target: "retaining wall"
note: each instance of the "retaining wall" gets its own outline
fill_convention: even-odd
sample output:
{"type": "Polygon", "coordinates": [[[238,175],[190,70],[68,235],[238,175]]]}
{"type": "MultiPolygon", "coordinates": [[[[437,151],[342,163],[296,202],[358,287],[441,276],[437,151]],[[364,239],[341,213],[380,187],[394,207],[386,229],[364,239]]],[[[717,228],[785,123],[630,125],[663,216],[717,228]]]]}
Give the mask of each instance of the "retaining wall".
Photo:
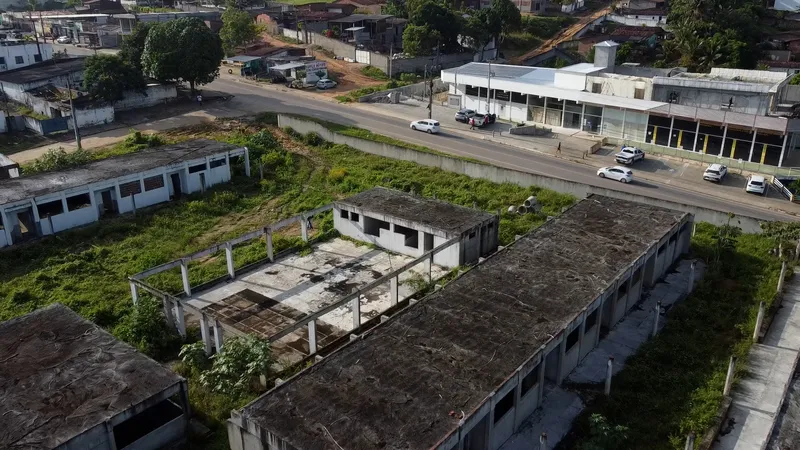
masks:
{"type": "MultiPolygon", "coordinates": [[[[358,99],[359,102],[370,102],[376,98],[387,97],[390,92],[400,92],[401,95],[407,97],[424,97],[428,95],[428,87],[426,81],[405,86],[387,90],[377,92],[363,96],[358,99]]],[[[446,92],[449,86],[438,78],[434,80],[434,85],[433,89],[434,93],[446,92]]]]}
{"type": "MultiPolygon", "coordinates": [[[[286,115],[278,115],[278,124],[282,127],[290,127],[303,134],[314,132],[320,135],[323,139],[339,144],[347,145],[367,153],[415,163],[477,178],[482,178],[497,183],[511,182],[524,187],[537,186],[572,195],[581,198],[594,194],[656,206],[687,212],[695,215],[695,221],[706,222],[719,226],[729,224],[728,212],[721,211],[653,198],[616,190],[592,186],[559,178],[523,172],[431,153],[427,153],[397,146],[334,133],[318,123],[286,115]]],[[[730,223],[746,233],[761,233],[760,219],[744,216],[736,216],[730,223]]]]}

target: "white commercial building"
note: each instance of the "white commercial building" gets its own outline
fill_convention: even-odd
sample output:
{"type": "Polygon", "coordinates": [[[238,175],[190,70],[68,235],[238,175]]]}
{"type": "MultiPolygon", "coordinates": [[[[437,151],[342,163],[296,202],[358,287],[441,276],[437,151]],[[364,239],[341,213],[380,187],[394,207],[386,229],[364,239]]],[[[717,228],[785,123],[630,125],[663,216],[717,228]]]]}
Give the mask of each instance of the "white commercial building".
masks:
{"type": "Polygon", "coordinates": [[[229,181],[231,177],[231,158],[244,156],[245,171],[249,176],[249,158],[247,149],[208,140],[195,140],[176,145],[151,149],[131,154],[104,159],[71,169],[0,180],[0,247],[9,246],[27,239],[52,234],[98,221],[102,217],[130,212],[191,193],[202,191],[211,186],[229,181]]]}
{"type": "Polygon", "coordinates": [[[38,43],[26,41],[8,40],[0,40],[0,72],[16,69],[52,59],[53,55],[52,45],[48,43],[38,43]]]}
{"type": "Polygon", "coordinates": [[[435,255],[433,259],[434,264],[446,267],[454,267],[474,263],[480,257],[497,250],[499,221],[498,216],[485,212],[381,187],[377,187],[334,203],[334,227],[343,235],[362,241],[368,242],[394,252],[414,257],[418,257],[455,238],[459,238],[460,242],[435,255]]]}

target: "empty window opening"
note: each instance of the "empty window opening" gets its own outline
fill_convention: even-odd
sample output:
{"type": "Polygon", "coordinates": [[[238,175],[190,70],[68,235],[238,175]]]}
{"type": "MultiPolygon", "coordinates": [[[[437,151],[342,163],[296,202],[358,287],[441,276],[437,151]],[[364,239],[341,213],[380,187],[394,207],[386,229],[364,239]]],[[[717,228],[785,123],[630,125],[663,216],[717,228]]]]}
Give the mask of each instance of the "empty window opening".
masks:
{"type": "Polygon", "coordinates": [[[592,93],[602,93],[602,84],[600,83],[593,83],[592,86],[592,93]]]}
{"type": "Polygon", "coordinates": [[[618,289],[618,298],[626,295],[628,291],[628,282],[627,280],[621,284],[618,289]]]}
{"type": "Polygon", "coordinates": [[[160,175],[151,177],[144,179],[144,187],[145,191],[151,191],[157,189],[163,188],[165,186],[164,181],[164,177],[160,175]]]}
{"type": "Polygon", "coordinates": [[[645,89],[643,88],[635,88],[634,91],[634,98],[637,99],[644,99],[645,97],[645,89]]]}
{"type": "Polygon", "coordinates": [[[491,222],[489,223],[487,228],[490,230],[492,230],[494,227],[494,222],[491,222]]]}
{"type": "Polygon", "coordinates": [[[498,423],[514,406],[514,390],[512,389],[495,405],[494,414],[494,424],[498,423]]]}
{"type": "Polygon", "coordinates": [[[350,220],[355,222],[359,222],[360,220],[360,216],[358,213],[352,212],[350,214],[350,220]]]}
{"type": "Polygon", "coordinates": [[[579,337],[579,327],[577,327],[567,336],[566,345],[566,352],[568,352],[578,343],[579,337]]]}
{"type": "Polygon", "coordinates": [[[211,169],[224,166],[226,165],[226,161],[223,157],[223,159],[219,159],[215,160],[209,162],[209,166],[211,169]]]}
{"type": "Polygon", "coordinates": [[[340,218],[345,219],[349,219],[349,212],[345,210],[340,210],[340,218]]]}
{"type": "Polygon", "coordinates": [[[15,60],[16,64],[23,64],[24,62],[24,58],[21,56],[15,56],[15,60]]]}
{"type": "Polygon", "coordinates": [[[124,198],[124,197],[128,197],[133,195],[140,194],[142,191],[140,182],[137,180],[132,182],[124,183],[119,185],[120,192],[120,196],[124,198]]]}
{"type": "Polygon", "coordinates": [[[522,381],[521,386],[521,396],[526,395],[528,391],[529,391],[538,384],[539,380],[539,372],[541,363],[535,366],[532,371],[525,376],[522,381]]]}
{"type": "Polygon", "coordinates": [[[661,255],[665,249],[666,245],[665,243],[664,245],[660,246],[657,252],[658,255],[661,255]]]}
{"type": "Polygon", "coordinates": [[[207,169],[205,163],[201,164],[192,166],[189,167],[188,171],[190,174],[195,173],[201,172],[207,169]]]}
{"type": "Polygon", "coordinates": [[[68,211],[73,211],[91,206],[90,194],[87,193],[69,197],[66,199],[68,211]]]}
{"type": "Polygon", "coordinates": [[[677,234],[673,234],[669,239],[669,244],[671,245],[675,243],[677,239],[677,234]]]}
{"type": "Polygon", "coordinates": [[[432,234],[425,232],[424,235],[424,251],[429,251],[433,249],[434,245],[434,239],[432,234]]]}
{"type": "Polygon", "coordinates": [[[406,247],[414,248],[418,248],[418,241],[419,231],[399,225],[395,224],[394,229],[395,232],[404,236],[404,243],[406,247]]]}
{"type": "Polygon", "coordinates": [[[587,316],[586,321],[585,329],[587,330],[590,329],[596,325],[599,312],[599,308],[597,308],[587,316]]]}
{"type": "Polygon", "coordinates": [[[379,237],[381,229],[389,230],[391,225],[387,222],[367,216],[365,216],[364,225],[364,232],[369,235],[379,237]]]}
{"type": "Polygon", "coordinates": [[[633,275],[632,279],[632,283],[635,284],[639,283],[641,279],[642,275],[642,267],[638,267],[640,268],[636,269],[633,275]]]}
{"type": "Polygon", "coordinates": [[[473,231],[469,234],[468,239],[470,240],[475,238],[476,234],[476,233],[477,232],[473,231]]]}
{"type": "Polygon", "coordinates": [[[37,204],[37,208],[38,214],[41,220],[42,219],[64,213],[63,204],[61,199],[41,204],[37,204]]]}
{"type": "Polygon", "coordinates": [[[165,400],[147,409],[114,427],[113,432],[117,448],[124,448],[168,423],[180,417],[183,413],[181,409],[169,400],[165,400]]]}

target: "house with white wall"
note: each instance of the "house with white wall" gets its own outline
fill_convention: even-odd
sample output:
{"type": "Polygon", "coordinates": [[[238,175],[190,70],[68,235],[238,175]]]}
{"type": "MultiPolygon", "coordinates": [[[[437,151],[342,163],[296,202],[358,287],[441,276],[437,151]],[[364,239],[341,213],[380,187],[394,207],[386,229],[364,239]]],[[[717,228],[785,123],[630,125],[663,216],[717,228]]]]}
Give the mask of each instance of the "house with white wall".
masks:
{"type": "Polygon", "coordinates": [[[0,72],[16,69],[32,65],[41,62],[51,60],[53,56],[52,44],[42,42],[38,43],[19,40],[0,40],[0,72]]]}
{"type": "Polygon", "coordinates": [[[498,234],[499,220],[497,216],[486,212],[382,187],[377,187],[342,200],[334,202],[334,226],[342,235],[373,244],[390,251],[414,257],[418,257],[455,238],[461,241],[434,255],[433,263],[445,267],[455,267],[476,262],[479,258],[495,251],[499,242],[498,234]]]}
{"type": "Polygon", "coordinates": [[[202,191],[217,184],[228,182],[231,178],[231,164],[242,158],[245,172],[249,176],[249,156],[247,148],[201,139],[96,161],[83,166],[60,171],[40,173],[29,176],[0,180],[0,247],[8,246],[33,238],[52,234],[98,221],[103,217],[133,212],[141,208],[179,198],[184,195],[202,191]]]}

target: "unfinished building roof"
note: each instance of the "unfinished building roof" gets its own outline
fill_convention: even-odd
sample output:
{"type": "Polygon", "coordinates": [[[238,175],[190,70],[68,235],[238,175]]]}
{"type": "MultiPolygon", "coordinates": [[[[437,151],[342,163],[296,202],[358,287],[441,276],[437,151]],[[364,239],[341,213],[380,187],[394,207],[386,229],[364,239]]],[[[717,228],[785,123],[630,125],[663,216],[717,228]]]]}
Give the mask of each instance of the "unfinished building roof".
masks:
{"type": "Polygon", "coordinates": [[[205,139],[199,139],[174,145],[149,149],[129,154],[99,160],[82,166],[60,171],[48,172],[4,180],[0,180],[0,205],[28,199],[54,192],[82,186],[101,181],[141,172],[167,165],[205,157],[237,149],[237,146],[205,139]]]}
{"type": "Polygon", "coordinates": [[[0,73],[0,82],[16,84],[23,84],[46,80],[66,75],[77,72],[83,72],[85,64],[86,57],[79,57],[75,58],[70,58],[54,59],[7,71],[0,73]]]}
{"type": "Polygon", "coordinates": [[[55,304],[21,317],[0,323],[0,392],[0,448],[9,449],[55,448],[95,426],[183,381],[180,377],[60,304],[55,304]]]}
{"type": "Polygon", "coordinates": [[[335,203],[337,207],[343,206],[359,209],[367,213],[371,212],[377,214],[417,223],[450,233],[459,233],[472,228],[494,217],[493,215],[484,211],[469,208],[429,198],[413,195],[405,192],[381,187],[376,187],[335,203]]]}
{"type": "Polygon", "coordinates": [[[545,343],[558,334],[632,264],[685,217],[686,213],[605,197],[591,196],[480,264],[435,293],[327,357],[288,382],[263,395],[240,411],[241,416],[299,449],[338,449],[334,440],[347,449],[416,449],[433,447],[458,427],[461,413],[451,416],[450,411],[471,413],[545,343]]]}

